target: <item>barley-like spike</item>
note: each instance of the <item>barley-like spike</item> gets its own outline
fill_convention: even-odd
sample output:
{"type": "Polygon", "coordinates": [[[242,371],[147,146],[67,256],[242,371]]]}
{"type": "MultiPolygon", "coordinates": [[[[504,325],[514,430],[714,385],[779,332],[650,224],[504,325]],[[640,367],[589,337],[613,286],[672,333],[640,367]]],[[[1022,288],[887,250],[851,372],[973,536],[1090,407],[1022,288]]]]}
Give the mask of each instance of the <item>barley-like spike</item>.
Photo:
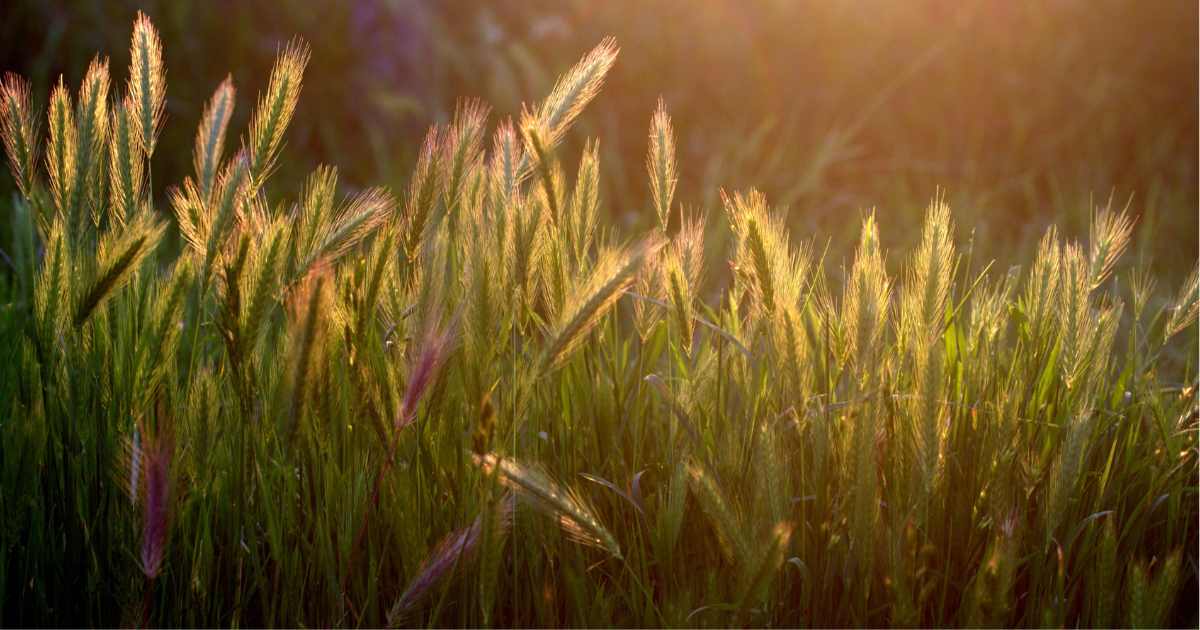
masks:
{"type": "Polygon", "coordinates": [[[140,560],[143,573],[151,581],[159,576],[166,553],[172,511],[171,480],[171,464],[174,448],[173,438],[166,429],[161,428],[155,433],[143,432],[146,436],[142,459],[145,494],[143,531],[140,560]]]}
{"type": "Polygon", "coordinates": [[[303,275],[301,256],[305,259],[311,256],[316,249],[318,239],[322,239],[329,233],[336,202],[338,172],[335,167],[321,165],[306,179],[295,215],[291,247],[287,268],[288,272],[303,275]]]}
{"type": "MultiPolygon", "coordinates": [[[[241,288],[243,274],[249,254],[251,240],[248,235],[242,234],[239,239],[236,251],[230,260],[225,261],[221,271],[224,293],[218,317],[218,324],[235,378],[240,378],[240,372],[247,352],[240,329],[240,314],[243,310],[241,288]]],[[[244,406],[247,402],[244,397],[242,402],[244,406]]]]}
{"type": "Polygon", "coordinates": [[[1179,576],[1181,565],[1181,552],[1177,550],[1167,556],[1158,569],[1151,583],[1148,601],[1151,611],[1149,622],[1154,627],[1168,627],[1170,620],[1170,614],[1179,590],[1179,576]]]}
{"type": "Polygon", "coordinates": [[[919,426],[917,448],[924,486],[927,491],[932,489],[938,470],[942,448],[942,432],[943,360],[939,352],[940,346],[935,340],[914,365],[914,376],[918,381],[917,397],[919,426]]]}
{"type": "Polygon", "coordinates": [[[511,119],[507,119],[498,126],[494,137],[490,168],[493,202],[496,210],[506,213],[509,206],[519,203],[520,190],[524,175],[519,169],[523,159],[522,147],[515,128],[511,119]]]}
{"type": "Polygon", "coordinates": [[[467,262],[467,271],[464,275],[464,281],[469,283],[468,290],[466,333],[470,356],[476,360],[486,357],[494,357],[503,350],[510,337],[496,334],[500,331],[509,329],[513,311],[507,307],[506,301],[510,296],[505,295],[503,269],[496,269],[496,265],[502,266],[508,261],[500,261],[504,254],[504,233],[489,234],[478,232],[467,262]]]}
{"type": "Polygon", "coordinates": [[[480,157],[482,148],[483,132],[489,110],[481,101],[471,99],[458,104],[453,121],[448,130],[442,149],[445,153],[444,162],[448,167],[448,172],[444,182],[445,188],[443,192],[446,208],[454,208],[459,202],[465,176],[473,170],[480,157]]]}
{"type": "Polygon", "coordinates": [[[1169,308],[1168,318],[1163,330],[1163,343],[1184,330],[1197,321],[1200,310],[1200,262],[1192,270],[1180,288],[1178,293],[1169,308]]]}
{"type": "Polygon", "coordinates": [[[302,274],[307,266],[319,259],[334,260],[342,256],[373,232],[389,218],[396,205],[394,198],[383,188],[371,188],[357,195],[344,205],[337,215],[326,234],[324,234],[318,247],[311,253],[310,258],[301,269],[302,274]]]}
{"type": "Polygon", "coordinates": [[[580,161],[570,205],[570,237],[576,268],[580,267],[589,253],[596,229],[599,203],[599,173],[598,142],[590,141],[585,146],[580,161]]]}
{"type": "MultiPolygon", "coordinates": [[[[543,304],[551,318],[557,318],[561,313],[568,284],[568,270],[569,266],[565,228],[562,223],[547,225],[540,238],[544,243],[546,256],[545,263],[537,268],[541,273],[542,280],[540,284],[543,290],[543,304]]],[[[553,178],[559,191],[564,180],[561,169],[555,163],[553,178]]],[[[545,190],[538,193],[538,201],[547,206],[545,190]]]]}
{"type": "Polygon", "coordinates": [[[34,290],[35,311],[38,316],[39,331],[46,342],[54,339],[56,335],[66,324],[64,303],[68,301],[66,296],[71,295],[73,275],[68,271],[71,267],[69,256],[71,251],[66,242],[66,231],[63,217],[55,217],[46,236],[46,249],[42,266],[34,290]]]}
{"type": "Polygon", "coordinates": [[[77,148],[76,152],[78,173],[75,184],[72,189],[70,206],[73,212],[82,213],[85,203],[90,212],[93,225],[99,225],[100,220],[99,213],[103,202],[94,195],[99,180],[101,160],[107,154],[106,147],[109,117],[107,108],[108,104],[109,79],[108,60],[96,56],[90,64],[82,85],[77,106],[77,148]]]}
{"type": "Polygon", "coordinates": [[[740,599],[743,604],[747,604],[762,597],[764,589],[769,585],[782,563],[794,530],[792,523],[784,521],[775,525],[771,532],[769,540],[769,545],[758,554],[756,561],[752,564],[749,557],[743,561],[742,581],[742,595],[740,599]]]}
{"type": "Polygon", "coordinates": [[[783,372],[789,380],[791,396],[798,396],[803,390],[804,380],[803,376],[804,358],[804,345],[801,337],[804,333],[800,326],[801,316],[796,305],[784,305],[777,311],[777,323],[773,330],[781,333],[776,343],[780,347],[783,372]]]}
{"type": "Polygon", "coordinates": [[[910,311],[915,328],[912,333],[923,333],[927,339],[934,340],[941,336],[946,302],[948,298],[955,254],[950,235],[952,231],[948,205],[940,201],[935,201],[928,211],[920,245],[909,281],[912,286],[911,305],[906,311],[910,311]]]}
{"type": "MultiPolygon", "coordinates": [[[[881,369],[875,364],[889,311],[890,287],[883,265],[874,215],[870,213],[864,221],[859,244],[851,270],[844,302],[843,324],[850,342],[848,356],[855,360],[857,386],[861,391],[871,391],[881,380],[881,369]]],[[[873,401],[868,401],[852,414],[848,445],[846,474],[853,479],[851,516],[851,540],[864,574],[870,574],[874,562],[873,545],[875,526],[879,510],[875,450],[879,421],[879,406],[873,401]]],[[[855,598],[867,599],[870,590],[864,588],[856,593],[855,598]]]]}
{"type": "Polygon", "coordinates": [[[125,228],[119,237],[101,242],[99,253],[100,261],[96,278],[90,284],[87,290],[83,292],[74,313],[74,324],[81,327],[93,313],[130,279],[145,257],[155,249],[165,231],[165,224],[143,216],[125,228]]]}
{"type": "Polygon", "coordinates": [[[1076,496],[1074,490],[1084,464],[1088,440],[1092,425],[1091,410],[1084,409],[1069,419],[1063,433],[1062,443],[1052,469],[1048,487],[1046,522],[1048,539],[1068,513],[1069,502],[1076,496]]]}
{"type": "Polygon", "coordinates": [[[527,132],[527,141],[537,159],[537,170],[542,193],[541,197],[547,210],[551,226],[556,228],[560,227],[559,193],[561,189],[561,177],[556,177],[559,172],[557,164],[550,162],[548,150],[536,129],[530,128],[527,132]]]}
{"type": "Polygon", "coordinates": [[[722,190],[721,197],[737,240],[733,265],[736,284],[753,296],[755,308],[762,314],[770,316],[780,304],[794,304],[799,298],[807,269],[809,256],[806,248],[794,253],[788,242],[788,237],[779,216],[770,211],[763,195],[756,190],[750,190],[747,194],[737,193],[731,197],[722,190]]]}
{"type": "Polygon", "coordinates": [[[62,216],[66,217],[77,175],[76,150],[76,128],[71,100],[61,76],[52,92],[49,109],[49,142],[47,152],[47,167],[51,192],[56,210],[62,216]]]}
{"type": "Polygon", "coordinates": [[[31,198],[35,187],[39,140],[38,115],[32,105],[28,81],[13,73],[6,73],[0,84],[0,137],[2,137],[14,179],[23,197],[27,199],[31,198]]]}
{"type": "MultiPolygon", "coordinates": [[[[435,587],[448,577],[450,573],[463,564],[472,560],[478,551],[485,530],[484,515],[480,514],[469,526],[457,530],[445,536],[422,563],[404,591],[388,612],[388,627],[395,627],[403,623],[406,619],[435,587]]],[[[490,513],[489,545],[495,548],[501,546],[512,523],[514,503],[510,495],[500,500],[490,513]]]]}
{"type": "Polygon", "coordinates": [[[286,129],[290,123],[298,101],[303,75],[309,59],[310,52],[307,45],[296,39],[287,44],[276,60],[266,93],[261,95],[250,124],[250,137],[244,144],[249,154],[249,173],[252,190],[257,192],[274,167],[286,129]]]}
{"type": "MultiPolygon", "coordinates": [[[[181,187],[171,187],[168,191],[168,200],[182,237],[195,254],[200,255],[205,254],[208,232],[212,228],[207,222],[207,212],[206,205],[200,198],[193,181],[186,177],[181,187]]],[[[118,187],[114,186],[114,193],[118,187]]]]}
{"type": "Polygon", "coordinates": [[[533,273],[539,266],[547,247],[546,239],[538,237],[543,233],[543,217],[540,204],[526,201],[514,209],[504,243],[505,249],[504,262],[509,273],[510,287],[517,292],[518,301],[535,294],[538,275],[533,273]]]}
{"type": "Polygon", "coordinates": [[[738,518],[731,505],[712,477],[705,470],[702,465],[692,461],[688,466],[690,486],[700,505],[714,527],[722,553],[733,566],[740,566],[751,554],[741,534],[741,526],[738,518]]]}
{"type": "Polygon", "coordinates": [[[162,48],[159,34],[147,16],[139,11],[134,24],[130,53],[131,62],[128,86],[128,98],[133,106],[131,110],[141,139],[141,146],[147,160],[152,156],[164,114],[166,81],[162,57],[162,48]]]}
{"type": "MultiPolygon", "coordinates": [[[[536,129],[547,153],[554,149],[579,114],[600,90],[605,76],[614,62],[619,51],[613,38],[607,37],[569,71],[558,80],[548,97],[534,111],[524,110],[521,124],[522,130],[536,129]]],[[[522,159],[522,172],[529,164],[528,159],[522,159]]]]}
{"type": "Polygon", "coordinates": [[[1062,287],[1061,280],[1062,254],[1056,229],[1051,227],[1046,232],[1039,244],[1030,273],[1022,301],[1031,327],[1030,336],[1041,344],[1049,336],[1055,333],[1060,314],[1055,307],[1059,300],[1059,293],[1062,287]]]}
{"type": "Polygon", "coordinates": [[[394,430],[396,434],[416,420],[417,406],[424,395],[433,384],[448,356],[455,338],[454,330],[444,329],[434,325],[424,333],[418,354],[409,371],[408,378],[400,408],[400,413],[394,421],[394,430]]]}
{"type": "Polygon", "coordinates": [[[405,211],[406,230],[405,253],[409,262],[414,263],[417,259],[426,236],[426,231],[436,198],[441,171],[439,130],[434,126],[427,132],[410,184],[405,211]]]}
{"type": "Polygon", "coordinates": [[[340,257],[372,233],[391,217],[391,213],[396,207],[396,199],[383,188],[369,188],[351,198],[337,215],[330,231],[325,237],[318,251],[322,257],[336,258],[340,257]]]}
{"type": "Polygon", "coordinates": [[[511,528],[516,496],[506,492],[493,507],[488,510],[488,517],[484,520],[481,535],[483,546],[479,563],[479,585],[480,609],[483,616],[483,626],[490,626],[495,602],[500,564],[503,558],[502,551],[511,528]]]}
{"type": "Polygon", "coordinates": [[[757,285],[763,308],[768,314],[774,310],[775,299],[773,278],[767,251],[763,238],[762,227],[756,220],[750,218],[747,222],[747,229],[746,242],[753,265],[754,276],[757,280],[757,285]]]}
{"type": "Polygon", "coordinates": [[[293,440],[301,423],[310,384],[315,380],[315,372],[325,335],[322,329],[324,324],[324,311],[328,302],[328,272],[317,268],[306,280],[306,284],[297,293],[292,303],[293,367],[291,382],[291,394],[289,406],[289,421],[286,437],[289,441],[293,440]]]}
{"type": "Polygon", "coordinates": [[[1150,602],[1150,587],[1148,575],[1148,570],[1142,562],[1134,561],[1126,578],[1124,591],[1126,596],[1124,604],[1125,618],[1125,626],[1133,628],[1146,628],[1157,627],[1151,619],[1150,602]]]}
{"type": "Polygon", "coordinates": [[[850,343],[848,351],[850,356],[857,357],[862,364],[859,368],[868,369],[877,344],[883,332],[889,306],[891,286],[884,269],[879,244],[878,230],[874,215],[870,214],[864,221],[859,244],[850,273],[849,285],[845,297],[843,324],[847,332],[850,343]]]}
{"type": "MultiPolygon", "coordinates": [[[[112,112],[110,152],[110,197],[111,211],[118,225],[124,225],[126,219],[134,214],[139,205],[142,193],[143,181],[143,155],[140,143],[140,135],[132,123],[130,115],[130,103],[127,98],[124,102],[116,104],[112,112]]],[[[190,217],[181,217],[181,230],[185,230],[183,220],[191,224],[190,217]]],[[[189,235],[185,232],[185,239],[189,235]]]]}
{"type": "Polygon", "coordinates": [[[683,269],[689,286],[696,287],[701,286],[704,269],[704,240],[706,228],[706,218],[694,210],[681,212],[681,228],[675,239],[675,248],[681,259],[683,269]]]}
{"type": "Polygon", "coordinates": [[[666,112],[663,100],[660,96],[651,123],[649,135],[649,149],[647,159],[647,168],[650,178],[651,192],[661,231],[665,234],[668,228],[670,209],[677,180],[674,134],[670,117],[666,112]]]}
{"type": "Polygon", "coordinates": [[[201,278],[201,282],[207,282],[220,251],[235,224],[235,220],[248,195],[249,181],[248,166],[246,161],[240,157],[234,159],[219,179],[215,192],[215,196],[206,215],[211,222],[205,234],[204,259],[201,278]]]}
{"type": "MultiPolygon", "coordinates": [[[[172,355],[180,330],[178,316],[187,289],[192,285],[194,273],[189,259],[184,259],[177,263],[171,275],[170,283],[164,295],[160,294],[155,304],[154,322],[150,336],[153,344],[147,348],[161,357],[168,357],[172,355]]],[[[168,366],[170,362],[162,362],[168,366]]]]}
{"type": "Polygon", "coordinates": [[[914,425],[905,429],[912,435],[924,490],[932,488],[940,453],[940,441],[942,382],[941,338],[943,334],[955,254],[950,235],[952,230],[948,206],[939,198],[934,200],[927,211],[921,240],[913,260],[908,267],[900,300],[898,333],[907,352],[911,366],[915,397],[909,405],[914,425]]]}
{"type": "Polygon", "coordinates": [[[268,311],[277,299],[279,268],[283,253],[286,232],[282,225],[275,225],[261,237],[266,244],[265,250],[256,250],[252,255],[252,264],[258,272],[247,276],[252,278],[253,283],[244,293],[249,296],[243,322],[241,328],[248,340],[255,340],[267,318],[268,311]]]}
{"type": "Polygon", "coordinates": [[[982,347],[990,346],[996,339],[1006,322],[1005,315],[1009,308],[1017,276],[1013,269],[1004,278],[972,297],[969,343],[977,350],[982,347]]]}
{"type": "Polygon", "coordinates": [[[673,252],[665,257],[665,273],[673,318],[678,330],[684,351],[690,354],[692,350],[692,342],[694,331],[693,301],[691,288],[683,268],[683,262],[677,252],[673,252]]]}
{"type": "MultiPolygon", "coordinates": [[[[661,302],[670,300],[666,293],[667,285],[663,281],[663,270],[664,264],[661,258],[655,257],[647,260],[641,272],[637,274],[633,287],[633,292],[640,296],[661,302]]],[[[660,308],[652,308],[652,304],[647,300],[638,299],[633,302],[633,324],[639,339],[643,344],[648,339],[651,333],[663,318],[663,314],[660,308]]]]}
{"type": "Polygon", "coordinates": [[[590,278],[574,290],[564,306],[556,332],[546,346],[541,363],[543,372],[561,365],[583,338],[608,311],[625,291],[647,259],[654,256],[662,244],[660,240],[652,239],[644,242],[628,254],[617,251],[602,253],[590,278]]]}
{"type": "Polygon", "coordinates": [[[605,549],[614,557],[622,560],[621,550],[614,537],[601,523],[577,493],[564,489],[544,472],[524,465],[511,458],[490,453],[483,455],[473,455],[474,462],[487,474],[498,474],[500,482],[531,502],[536,507],[555,519],[568,535],[578,543],[605,549]]]}
{"type": "Polygon", "coordinates": [[[395,242],[394,224],[383,227],[383,239],[376,239],[373,245],[372,255],[368,258],[369,278],[362,302],[359,308],[359,334],[363,335],[369,322],[373,321],[388,268],[386,262],[395,242]]]}
{"type": "Polygon", "coordinates": [[[222,156],[226,131],[234,108],[236,91],[231,76],[227,76],[218,87],[206,105],[196,137],[193,160],[197,185],[202,199],[207,201],[211,196],[218,166],[222,156]]]}
{"type": "Polygon", "coordinates": [[[1078,243],[1069,243],[1061,253],[1062,287],[1058,309],[1060,314],[1059,331],[1062,341],[1062,357],[1064,369],[1064,381],[1068,388],[1075,389],[1083,370],[1088,364],[1088,359],[1094,338],[1096,313],[1088,299],[1091,291],[1090,264],[1078,243]]]}
{"type": "Polygon", "coordinates": [[[1090,229],[1089,278],[1089,287],[1093,290],[1101,285],[1111,273],[1115,264],[1129,244],[1134,222],[1124,211],[1113,212],[1110,206],[1093,215],[1090,229]]]}

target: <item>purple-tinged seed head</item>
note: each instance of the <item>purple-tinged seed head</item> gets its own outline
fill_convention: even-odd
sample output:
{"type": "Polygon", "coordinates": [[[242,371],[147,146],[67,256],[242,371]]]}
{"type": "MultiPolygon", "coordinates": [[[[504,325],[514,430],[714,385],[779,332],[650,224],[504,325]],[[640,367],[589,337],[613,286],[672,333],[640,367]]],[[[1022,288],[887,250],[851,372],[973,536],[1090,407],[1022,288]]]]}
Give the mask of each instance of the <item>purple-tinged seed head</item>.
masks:
{"type": "Polygon", "coordinates": [[[142,456],[145,491],[145,501],[143,535],[141,554],[141,569],[148,579],[154,579],[159,575],[165,554],[170,518],[170,466],[173,453],[173,442],[167,434],[146,438],[142,456]]]}
{"type": "MultiPolygon", "coordinates": [[[[443,539],[421,566],[415,576],[389,613],[390,625],[396,625],[451,571],[461,563],[473,558],[482,537],[484,515],[479,515],[471,525],[452,532],[443,539]]],[[[500,532],[507,532],[511,526],[515,501],[514,496],[510,494],[501,498],[499,503],[493,508],[497,510],[495,524],[500,528],[500,532]]]]}
{"type": "Polygon", "coordinates": [[[416,420],[416,409],[421,399],[437,377],[438,373],[448,354],[452,340],[451,332],[433,326],[425,335],[421,347],[421,351],[412,367],[399,415],[395,421],[395,430],[399,431],[416,420]]]}

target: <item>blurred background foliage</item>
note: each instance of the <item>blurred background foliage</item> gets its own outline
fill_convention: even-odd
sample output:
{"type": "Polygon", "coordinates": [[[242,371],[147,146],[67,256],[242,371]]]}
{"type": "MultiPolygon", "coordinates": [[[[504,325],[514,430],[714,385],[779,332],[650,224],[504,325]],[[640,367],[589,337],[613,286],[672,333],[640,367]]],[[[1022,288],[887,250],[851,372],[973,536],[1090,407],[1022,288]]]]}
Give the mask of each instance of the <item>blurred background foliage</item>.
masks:
{"type": "Polygon", "coordinates": [[[493,124],[546,94],[556,76],[605,35],[614,35],[623,50],[606,88],[583,116],[562,155],[574,156],[587,136],[600,136],[604,207],[616,223],[640,230],[654,223],[644,176],[647,124],[660,94],[675,120],[681,169],[677,200],[715,211],[720,190],[758,186],[775,205],[787,206],[793,234],[831,240],[830,262],[846,259],[863,210],[876,206],[891,250],[915,243],[922,211],[940,188],[960,225],[969,226],[977,252],[1004,264],[1028,253],[1048,223],[1082,234],[1092,207],[1112,201],[1141,217],[1135,250],[1172,287],[1197,258],[1197,2],[1168,0],[1138,3],[1121,0],[936,0],[839,2],[710,0],[582,1],[283,0],[278,2],[127,0],[56,2],[9,0],[0,23],[0,67],[32,78],[35,95],[44,95],[60,73],[76,86],[95,51],[111,55],[115,68],[126,67],[129,23],[137,9],[145,10],[163,32],[168,78],[168,123],[156,156],[157,195],[190,169],[192,132],[205,100],[231,67],[239,95],[233,128],[246,124],[251,99],[264,88],[275,52],[293,35],[307,40],[314,48],[299,112],[287,139],[293,159],[281,169],[274,186],[293,189],[319,163],[337,163],[351,187],[383,182],[402,192],[425,127],[449,119],[459,98],[478,97],[496,107],[493,124]]]}

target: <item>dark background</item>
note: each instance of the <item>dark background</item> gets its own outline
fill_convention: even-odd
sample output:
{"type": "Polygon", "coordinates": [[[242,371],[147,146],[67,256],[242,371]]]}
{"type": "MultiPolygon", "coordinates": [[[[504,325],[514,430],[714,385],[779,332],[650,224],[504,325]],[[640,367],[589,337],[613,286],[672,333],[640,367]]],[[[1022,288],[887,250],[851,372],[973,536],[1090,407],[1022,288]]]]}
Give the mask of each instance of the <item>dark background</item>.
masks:
{"type": "MultiPolygon", "coordinates": [[[[603,195],[615,223],[638,229],[652,225],[644,165],[648,119],[660,94],[674,118],[680,158],[678,201],[716,211],[719,188],[760,187],[774,204],[785,206],[796,237],[831,241],[834,261],[853,238],[861,212],[876,206],[887,246],[902,249],[914,240],[921,211],[940,188],[953,208],[961,239],[973,232],[982,252],[1002,259],[1026,251],[1051,221],[1082,238],[1091,208],[1112,198],[1141,217],[1136,249],[1172,280],[1187,272],[1197,257],[1197,3],[1186,1],[1055,0],[799,2],[722,0],[441,2],[408,0],[238,2],[233,0],[52,2],[9,0],[0,11],[0,68],[30,77],[41,105],[60,72],[75,87],[96,51],[110,56],[115,83],[125,82],[130,26],[138,8],[148,13],[163,37],[168,78],[168,119],[154,160],[156,196],[190,172],[191,145],[203,103],[228,72],[239,90],[232,130],[240,134],[280,46],[295,35],[312,44],[312,60],[273,193],[292,193],[304,175],[320,163],[337,164],[350,188],[382,182],[402,191],[421,136],[428,125],[448,119],[458,98],[479,96],[494,106],[493,123],[544,97],[556,77],[607,34],[615,36],[623,51],[602,93],[584,115],[560,156],[570,164],[586,136],[601,138],[603,195]]],[[[5,173],[0,188],[12,188],[5,173]]]]}

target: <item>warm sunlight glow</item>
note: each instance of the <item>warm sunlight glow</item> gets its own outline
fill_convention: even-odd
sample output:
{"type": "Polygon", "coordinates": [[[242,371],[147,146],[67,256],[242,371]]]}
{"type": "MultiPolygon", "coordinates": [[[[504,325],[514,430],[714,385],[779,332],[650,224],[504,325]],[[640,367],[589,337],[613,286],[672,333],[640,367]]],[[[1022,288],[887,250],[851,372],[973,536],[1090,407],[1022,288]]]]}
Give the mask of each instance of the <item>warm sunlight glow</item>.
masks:
{"type": "Polygon", "coordinates": [[[0,627],[1196,627],[1200,476],[1197,31],[1196,3],[1110,0],[606,1],[278,0],[274,3],[9,0],[0,13],[0,134],[8,168],[0,172],[0,585],[0,627]]]}

